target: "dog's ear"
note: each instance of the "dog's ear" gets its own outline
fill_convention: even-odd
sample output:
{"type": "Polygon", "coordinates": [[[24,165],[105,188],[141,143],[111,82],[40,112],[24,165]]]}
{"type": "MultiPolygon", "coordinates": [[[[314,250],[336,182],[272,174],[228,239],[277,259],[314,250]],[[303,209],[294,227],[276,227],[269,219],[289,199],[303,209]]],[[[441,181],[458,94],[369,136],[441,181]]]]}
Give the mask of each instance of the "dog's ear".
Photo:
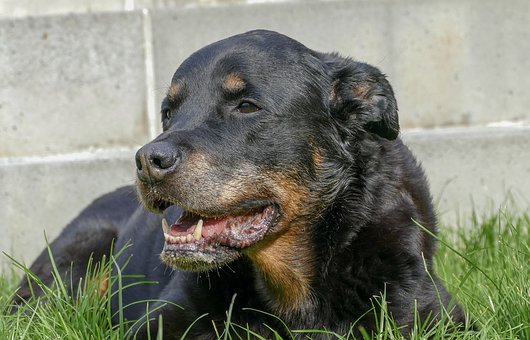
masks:
{"type": "Polygon", "coordinates": [[[324,56],[325,63],[331,68],[332,82],[330,97],[330,108],[332,115],[349,127],[358,126],[365,130],[390,140],[397,138],[399,131],[398,108],[392,89],[384,74],[374,67],[367,64],[340,57],[334,54],[324,56]]]}

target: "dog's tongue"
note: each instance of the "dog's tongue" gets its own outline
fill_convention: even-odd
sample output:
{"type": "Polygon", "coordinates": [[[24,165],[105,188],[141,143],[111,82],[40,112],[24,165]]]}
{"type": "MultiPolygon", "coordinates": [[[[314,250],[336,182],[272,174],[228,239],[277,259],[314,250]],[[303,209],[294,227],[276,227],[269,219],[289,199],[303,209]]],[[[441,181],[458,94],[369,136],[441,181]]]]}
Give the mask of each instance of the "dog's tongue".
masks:
{"type": "Polygon", "coordinates": [[[199,224],[201,228],[201,233],[202,237],[207,237],[211,236],[215,234],[220,234],[225,228],[229,217],[217,218],[206,218],[193,214],[183,214],[170,228],[170,234],[173,236],[184,236],[193,233],[199,224]]]}

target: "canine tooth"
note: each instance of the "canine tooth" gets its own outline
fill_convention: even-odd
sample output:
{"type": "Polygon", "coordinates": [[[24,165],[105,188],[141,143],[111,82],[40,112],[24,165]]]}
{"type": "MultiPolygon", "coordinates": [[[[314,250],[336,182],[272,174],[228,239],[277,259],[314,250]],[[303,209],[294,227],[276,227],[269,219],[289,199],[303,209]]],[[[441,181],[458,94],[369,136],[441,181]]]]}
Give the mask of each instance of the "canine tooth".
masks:
{"type": "Polygon", "coordinates": [[[189,233],[186,237],[186,241],[189,242],[191,242],[193,240],[193,236],[190,234],[189,233]]]}
{"type": "Polygon", "coordinates": [[[202,232],[203,221],[204,220],[200,219],[199,220],[194,231],[193,235],[196,240],[200,240],[202,232]]]}
{"type": "Polygon", "coordinates": [[[162,220],[162,228],[165,234],[169,234],[169,226],[167,221],[164,217],[162,220]]]}
{"type": "Polygon", "coordinates": [[[186,237],[184,236],[180,236],[179,239],[180,243],[185,243],[186,241],[186,237]]]}

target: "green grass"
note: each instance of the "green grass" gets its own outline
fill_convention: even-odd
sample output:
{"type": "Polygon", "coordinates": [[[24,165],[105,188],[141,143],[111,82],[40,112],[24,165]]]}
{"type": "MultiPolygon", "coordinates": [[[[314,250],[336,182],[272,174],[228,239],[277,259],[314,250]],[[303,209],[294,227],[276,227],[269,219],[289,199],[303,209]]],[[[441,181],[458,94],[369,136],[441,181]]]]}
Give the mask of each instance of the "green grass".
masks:
{"type": "MultiPolygon", "coordinates": [[[[454,339],[530,339],[530,219],[528,214],[512,214],[503,213],[479,223],[474,219],[468,226],[457,228],[444,228],[440,237],[439,248],[436,259],[437,272],[449,289],[480,327],[479,331],[454,331],[450,322],[433,324],[426,331],[427,322],[417,323],[411,337],[415,339],[439,338],[454,339]]],[[[123,322],[113,326],[109,302],[110,294],[120,294],[122,288],[120,275],[111,277],[111,284],[121,288],[110,291],[102,299],[98,292],[99,278],[110,272],[115,260],[111,258],[91,268],[89,278],[81,283],[82,294],[72,297],[67,293],[71,290],[60,280],[56,279],[55,288],[44,288],[44,297],[30,302],[13,311],[10,301],[21,274],[20,270],[5,274],[0,279],[0,339],[121,339],[130,335],[127,330],[130,325],[123,322]]],[[[383,296],[373,302],[382,311],[378,316],[378,331],[374,334],[365,333],[364,338],[389,339],[403,339],[401,333],[386,310],[386,303],[383,296]]],[[[219,339],[260,338],[242,325],[231,323],[229,308],[224,329],[216,329],[219,339]]],[[[316,332],[329,334],[330,338],[352,338],[352,334],[340,334],[328,333],[324,330],[290,330],[293,337],[309,337],[316,332]]],[[[12,267],[27,270],[18,263],[12,267]]],[[[35,283],[39,284],[38,278],[34,278],[35,283]]]]}

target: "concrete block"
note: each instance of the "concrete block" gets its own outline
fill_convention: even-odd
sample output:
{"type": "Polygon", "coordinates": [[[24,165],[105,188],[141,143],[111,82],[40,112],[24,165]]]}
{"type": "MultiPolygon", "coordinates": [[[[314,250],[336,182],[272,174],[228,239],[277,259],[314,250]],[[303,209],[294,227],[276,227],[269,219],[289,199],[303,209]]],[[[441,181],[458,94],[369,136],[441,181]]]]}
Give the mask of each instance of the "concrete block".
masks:
{"type": "Polygon", "coordinates": [[[23,0],[3,0],[0,3],[0,16],[13,17],[18,17],[44,15],[48,15],[74,13],[97,12],[102,11],[116,11],[123,10],[126,3],[135,1],[119,0],[78,0],[74,1],[68,0],[52,0],[44,2],[45,1],[23,0]]]}
{"type": "Polygon", "coordinates": [[[530,210],[530,139],[530,126],[515,128],[494,128],[448,129],[425,131],[406,131],[402,133],[402,138],[421,162],[431,185],[434,201],[438,208],[439,217],[443,224],[452,225],[467,225],[474,210],[480,218],[490,213],[497,213],[506,208],[517,209],[521,212],[530,210]]]}
{"type": "Polygon", "coordinates": [[[512,1],[508,7],[502,2],[489,0],[443,1],[420,2],[411,0],[401,1],[384,0],[375,2],[361,1],[292,2],[200,8],[153,12],[153,27],[156,87],[158,99],[162,97],[176,68],[191,53],[209,43],[234,34],[258,28],[275,30],[293,37],[311,48],[322,51],[336,51],[380,67],[388,76],[395,89],[400,108],[402,126],[409,128],[482,125],[500,121],[530,121],[530,97],[525,94],[526,88],[530,87],[530,77],[524,77],[530,67],[530,60],[527,56],[530,49],[530,32],[527,28],[530,17],[530,3],[523,0],[512,1]]]}
{"type": "MultiPolygon", "coordinates": [[[[91,153],[72,155],[65,157],[54,157],[38,161],[1,161],[0,166],[0,195],[1,199],[0,210],[0,249],[29,265],[45,246],[44,231],[51,242],[68,222],[72,219],[95,198],[120,186],[133,184],[135,179],[134,150],[127,150],[118,152],[91,153]]],[[[0,263],[8,261],[5,256],[1,256],[0,263]]]]}
{"type": "Polygon", "coordinates": [[[142,143],[147,138],[146,109],[146,87],[142,17],[140,13],[120,13],[115,14],[81,15],[4,20],[0,20],[0,117],[0,157],[14,157],[76,152],[93,148],[120,147],[142,143]]]}
{"type": "MultiPolygon", "coordinates": [[[[251,3],[255,0],[74,0],[52,0],[46,1],[24,0],[2,0],[0,3],[0,17],[19,17],[78,13],[87,13],[117,11],[131,11],[145,8],[150,9],[165,9],[187,7],[214,6],[230,3],[251,3]]],[[[318,0],[303,0],[306,1],[320,1],[318,0]]],[[[282,0],[268,0],[271,1],[284,1],[282,0]]],[[[258,2],[263,0],[257,0],[258,2]]]]}

